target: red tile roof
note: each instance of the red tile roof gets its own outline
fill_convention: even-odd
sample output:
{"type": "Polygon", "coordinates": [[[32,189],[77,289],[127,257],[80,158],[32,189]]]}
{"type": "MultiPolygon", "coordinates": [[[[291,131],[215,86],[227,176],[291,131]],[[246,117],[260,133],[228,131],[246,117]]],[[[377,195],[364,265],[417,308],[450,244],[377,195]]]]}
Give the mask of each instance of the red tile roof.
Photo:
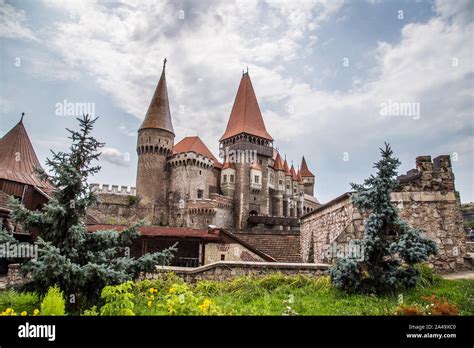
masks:
{"type": "Polygon", "coordinates": [[[158,129],[166,130],[173,134],[174,134],[169,104],[165,72],[165,66],[163,66],[163,70],[159,81],[153,96],[150,103],[148,110],[139,130],[151,128],[158,129]]]}
{"type": "Polygon", "coordinates": [[[273,168],[276,170],[280,171],[284,171],[284,168],[281,156],[277,153],[274,164],[273,168]]]}
{"type": "Polygon", "coordinates": [[[209,149],[204,143],[198,136],[191,136],[184,138],[174,146],[173,151],[175,154],[179,153],[194,152],[198,154],[202,155],[214,161],[214,166],[218,167],[218,168],[222,167],[222,166],[209,149]]]}
{"type": "Polygon", "coordinates": [[[251,165],[250,167],[251,169],[260,170],[260,171],[262,170],[260,165],[256,162],[258,161],[254,161],[251,165]]]}
{"type": "MultiPolygon", "coordinates": [[[[272,256],[259,249],[255,248],[252,244],[244,240],[240,239],[238,235],[226,231],[218,228],[211,230],[207,228],[202,229],[198,229],[186,227],[173,227],[151,226],[143,226],[138,229],[140,235],[150,237],[197,238],[212,242],[222,242],[225,238],[230,239],[242,245],[249,250],[258,255],[264,260],[273,262],[277,260],[272,256]]],[[[87,228],[89,232],[103,231],[108,230],[122,231],[130,226],[118,225],[89,225],[87,228]]]]}
{"type": "Polygon", "coordinates": [[[297,175],[297,179],[300,183],[302,180],[301,171],[298,169],[297,175]]]}
{"type": "Polygon", "coordinates": [[[292,177],[293,182],[294,181],[297,181],[298,179],[295,169],[293,165],[293,163],[291,166],[290,173],[292,177]]]}
{"type": "Polygon", "coordinates": [[[285,172],[287,175],[291,175],[288,164],[287,160],[285,159],[283,166],[283,168],[285,172]]]}
{"type": "Polygon", "coordinates": [[[266,129],[256,96],[248,73],[244,73],[242,77],[233,106],[226,130],[220,141],[221,141],[239,134],[244,133],[257,136],[269,140],[273,140],[266,129]]]}
{"type": "MultiPolygon", "coordinates": [[[[156,236],[165,237],[196,238],[210,240],[219,240],[219,233],[210,233],[207,228],[203,229],[197,229],[185,227],[174,227],[152,226],[143,226],[138,229],[140,235],[154,237],[156,236]]],[[[119,225],[92,225],[88,226],[88,232],[93,232],[105,230],[111,230],[122,231],[125,229],[129,228],[129,226],[119,225]]]]}
{"type": "Polygon", "coordinates": [[[230,168],[235,169],[234,167],[235,167],[233,163],[231,163],[228,161],[227,161],[223,164],[222,169],[222,170],[230,168]]]}
{"type": "Polygon", "coordinates": [[[0,179],[4,179],[30,185],[35,186],[49,190],[55,190],[50,182],[39,179],[34,171],[35,167],[42,168],[36,155],[25,128],[23,124],[23,116],[19,123],[0,139],[0,179]]]}
{"type": "Polygon", "coordinates": [[[314,177],[314,174],[309,170],[304,157],[303,155],[301,164],[301,168],[300,172],[302,177],[314,177]]]}

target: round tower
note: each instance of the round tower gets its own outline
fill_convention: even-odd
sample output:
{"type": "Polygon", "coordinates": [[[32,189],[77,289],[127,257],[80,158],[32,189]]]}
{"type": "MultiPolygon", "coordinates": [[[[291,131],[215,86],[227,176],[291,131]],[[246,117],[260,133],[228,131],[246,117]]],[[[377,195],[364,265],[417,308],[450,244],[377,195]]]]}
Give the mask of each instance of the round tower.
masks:
{"type": "Polygon", "coordinates": [[[145,118],[138,131],[137,150],[138,157],[137,178],[136,185],[137,195],[140,199],[141,204],[151,208],[150,216],[146,216],[154,223],[167,224],[167,193],[168,185],[167,158],[172,155],[175,135],[173,129],[169,105],[165,73],[165,69],[166,59],[165,59],[161,76],[158,84],[153,96],[145,118]]]}

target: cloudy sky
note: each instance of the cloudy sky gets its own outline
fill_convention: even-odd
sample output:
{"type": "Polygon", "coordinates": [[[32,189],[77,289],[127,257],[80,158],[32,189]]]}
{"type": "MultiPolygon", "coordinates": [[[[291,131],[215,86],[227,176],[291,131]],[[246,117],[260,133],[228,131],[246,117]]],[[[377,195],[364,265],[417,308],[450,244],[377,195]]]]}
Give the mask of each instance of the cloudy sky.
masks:
{"type": "Polygon", "coordinates": [[[167,57],[167,79],[176,139],[198,134],[214,153],[218,153],[218,139],[223,134],[243,69],[248,68],[269,133],[275,138],[275,146],[297,165],[304,154],[317,180],[315,192],[322,203],[350,189],[349,182],[360,182],[372,172],[372,163],[378,159],[378,147],[389,141],[402,162],[401,173],[414,167],[416,155],[452,155],[457,187],[463,202],[474,201],[473,168],[473,115],[474,105],[473,20],[474,2],[461,0],[419,1],[360,0],[347,2],[331,0],[301,1],[60,1],[0,1],[0,51],[1,63],[0,100],[0,136],[6,133],[19,119],[21,112],[26,112],[25,124],[41,162],[47,157],[50,149],[67,150],[65,127],[75,127],[74,113],[62,112],[60,106],[66,103],[86,103],[99,117],[94,135],[107,144],[101,159],[102,170],[91,182],[125,185],[134,185],[136,172],[136,131],[145,114],[161,71],[163,58],[167,57]],[[411,111],[398,116],[395,108],[403,104],[413,106],[411,111]]]}

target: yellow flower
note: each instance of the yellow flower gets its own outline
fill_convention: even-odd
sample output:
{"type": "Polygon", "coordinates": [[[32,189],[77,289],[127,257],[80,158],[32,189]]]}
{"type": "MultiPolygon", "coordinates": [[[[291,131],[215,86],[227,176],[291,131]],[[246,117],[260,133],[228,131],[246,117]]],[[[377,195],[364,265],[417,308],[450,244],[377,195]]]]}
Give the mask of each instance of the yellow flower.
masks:
{"type": "Polygon", "coordinates": [[[154,295],[150,296],[150,300],[154,300],[156,298],[153,296],[154,295]]]}
{"type": "Polygon", "coordinates": [[[12,309],[11,308],[7,308],[5,311],[6,314],[10,314],[12,311],[12,309]]]}
{"type": "Polygon", "coordinates": [[[39,310],[37,309],[35,309],[33,313],[35,317],[36,316],[39,314],[39,310]]]}
{"type": "Polygon", "coordinates": [[[21,312],[21,316],[27,316],[27,312],[26,311],[22,311],[24,312],[21,312]]]}
{"type": "Polygon", "coordinates": [[[149,301],[147,305],[149,307],[151,307],[153,303],[152,301],[149,301]]]}
{"type": "Polygon", "coordinates": [[[212,301],[208,299],[205,299],[202,304],[198,306],[200,311],[203,313],[204,313],[208,312],[210,307],[212,303],[212,301]]]}
{"type": "Polygon", "coordinates": [[[149,291],[152,295],[154,292],[156,292],[156,289],[152,288],[150,288],[149,291]]]}
{"type": "Polygon", "coordinates": [[[172,287],[169,289],[169,293],[172,294],[176,292],[176,288],[172,287]]]}

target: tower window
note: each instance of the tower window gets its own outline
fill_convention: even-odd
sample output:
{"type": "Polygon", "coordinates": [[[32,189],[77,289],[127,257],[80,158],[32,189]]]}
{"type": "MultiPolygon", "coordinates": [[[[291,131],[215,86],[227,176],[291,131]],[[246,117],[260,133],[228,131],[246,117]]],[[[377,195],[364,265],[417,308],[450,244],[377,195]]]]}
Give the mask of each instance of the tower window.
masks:
{"type": "Polygon", "coordinates": [[[197,193],[197,197],[198,199],[202,199],[203,197],[203,190],[198,190],[197,193]]]}
{"type": "Polygon", "coordinates": [[[225,184],[227,181],[227,175],[223,175],[223,180],[225,184]]]}
{"type": "Polygon", "coordinates": [[[221,254],[220,256],[220,260],[223,261],[225,260],[225,254],[221,254]]]}
{"type": "Polygon", "coordinates": [[[234,181],[234,175],[231,174],[230,177],[230,182],[233,183],[234,181]]]}
{"type": "Polygon", "coordinates": [[[256,175],[254,177],[254,182],[258,184],[259,182],[259,177],[260,176],[256,175]]]}

